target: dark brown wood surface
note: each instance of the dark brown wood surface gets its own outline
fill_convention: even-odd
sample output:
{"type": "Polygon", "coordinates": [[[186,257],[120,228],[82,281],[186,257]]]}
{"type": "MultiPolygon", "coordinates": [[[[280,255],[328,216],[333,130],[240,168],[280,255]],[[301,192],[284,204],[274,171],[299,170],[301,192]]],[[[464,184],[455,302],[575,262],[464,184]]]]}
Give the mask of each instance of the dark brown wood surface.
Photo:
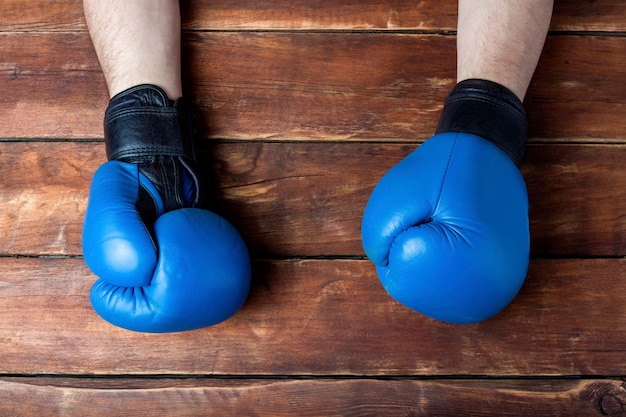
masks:
{"type": "Polygon", "coordinates": [[[101,121],[107,99],[105,84],[86,29],[80,0],[7,0],[0,3],[0,401],[0,416],[134,415],[139,416],[436,416],[577,416],[626,415],[626,259],[626,4],[616,0],[557,0],[550,35],[526,100],[531,137],[521,169],[529,190],[532,259],[527,280],[516,300],[495,318],[472,326],[445,325],[410,311],[386,296],[360,244],[360,218],[370,193],[380,176],[432,134],[444,97],[455,82],[456,1],[421,2],[387,1],[182,1],[185,93],[197,106],[200,131],[200,159],[211,207],[238,227],[253,255],[253,287],[246,305],[232,319],[209,329],[166,335],[142,334],[118,329],[98,318],[89,305],[89,289],[96,278],[83,263],[81,244],[82,223],[93,171],[105,160],[101,121]]]}
{"type": "Polygon", "coordinates": [[[557,260],[534,258],[524,287],[514,302],[495,318],[475,325],[449,325],[425,318],[399,305],[388,297],[378,282],[371,264],[367,260],[327,259],[255,260],[253,286],[246,305],[231,319],[214,327],[197,331],[162,335],[134,333],[116,328],[99,319],[89,305],[88,292],[95,278],[86,268],[81,258],[0,258],[0,266],[3,270],[0,318],[0,342],[3,358],[0,368],[5,374],[134,375],[240,376],[253,375],[275,376],[398,377],[494,376],[502,377],[626,375],[626,327],[621,325],[626,315],[626,295],[620,289],[626,261],[622,259],[557,260]]]}
{"type": "MultiPolygon", "coordinates": [[[[397,30],[454,31],[456,27],[456,0],[441,0],[434,2],[411,2],[399,0],[362,0],[358,2],[339,0],[321,2],[317,1],[297,0],[286,3],[275,0],[253,3],[243,0],[212,1],[202,0],[188,0],[181,3],[184,30],[264,30],[316,30],[320,31],[337,30],[397,30]]],[[[0,3],[0,31],[22,31],[37,32],[86,30],[81,0],[6,0],[0,3]]],[[[626,6],[619,0],[556,0],[551,29],[557,31],[583,31],[616,32],[626,30],[626,23],[623,18],[626,11],[626,6]]]]}
{"type": "MultiPolygon", "coordinates": [[[[205,138],[235,140],[288,141],[392,141],[415,142],[425,139],[434,130],[443,99],[455,81],[455,37],[442,35],[337,32],[327,33],[190,32],[185,34],[185,86],[199,110],[199,126],[205,138]]],[[[0,34],[0,42],[5,50],[0,90],[13,93],[0,96],[4,117],[0,122],[0,138],[96,139],[102,136],[102,116],[107,98],[104,81],[87,33],[68,33],[0,34]],[[44,55],[32,51],[49,51],[44,55]]],[[[527,98],[530,141],[589,142],[622,142],[626,135],[621,127],[626,93],[624,60],[626,56],[626,39],[618,36],[559,36],[550,37],[527,98]]]]}
{"type": "Polygon", "coordinates": [[[400,417],[420,415],[431,416],[453,415],[508,416],[582,416],[619,415],[626,401],[624,384],[618,380],[597,381],[591,380],[574,381],[570,380],[523,381],[516,380],[484,381],[451,380],[447,381],[383,380],[253,380],[249,381],[229,380],[212,381],[171,379],[153,380],[124,379],[94,383],[80,379],[59,380],[43,378],[38,380],[7,378],[0,381],[0,412],[14,416],[35,414],[39,416],[78,415],[88,417],[105,415],[160,416],[169,417],[192,416],[278,416],[283,417],[334,416],[379,416],[400,417]],[[9,405],[20,400],[25,406],[17,411],[9,405]]]}
{"type": "MultiPolygon", "coordinates": [[[[255,257],[277,257],[364,256],[360,238],[361,216],[372,189],[384,172],[413,150],[418,144],[384,144],[345,142],[328,143],[306,142],[269,143],[256,140],[248,142],[221,142],[202,146],[199,160],[205,177],[209,179],[206,190],[210,200],[208,207],[229,219],[242,233],[255,257]]],[[[626,170],[626,146],[614,144],[530,144],[527,149],[523,170],[530,196],[532,253],[537,257],[554,256],[622,256],[626,252],[625,221],[626,203],[616,185],[623,184],[626,170]]],[[[91,177],[96,169],[106,158],[102,144],[98,142],[12,142],[0,142],[0,177],[6,185],[3,209],[0,213],[0,255],[81,255],[81,233],[91,177]]]]}

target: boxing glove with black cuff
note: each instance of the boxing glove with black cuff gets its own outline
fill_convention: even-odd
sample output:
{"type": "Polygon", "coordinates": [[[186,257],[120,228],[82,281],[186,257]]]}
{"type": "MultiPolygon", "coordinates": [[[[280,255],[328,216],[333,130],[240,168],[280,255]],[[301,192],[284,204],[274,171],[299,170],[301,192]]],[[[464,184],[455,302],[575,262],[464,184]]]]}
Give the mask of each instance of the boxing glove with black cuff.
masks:
{"type": "Polygon", "coordinates": [[[232,316],[244,303],[250,287],[250,261],[245,243],[233,226],[217,214],[201,208],[201,184],[196,172],[192,122],[184,99],[171,101],[162,89],[152,85],[140,85],[119,93],[111,99],[105,114],[104,131],[108,161],[97,170],[92,180],[83,231],[83,250],[86,263],[99,278],[91,289],[91,303],[97,313],[112,324],[131,330],[146,332],[170,332],[196,329],[216,324],[232,316]]]}
{"type": "Polygon", "coordinates": [[[530,245],[527,190],[518,166],[523,156],[527,127],[525,112],[520,99],[504,86],[485,80],[472,79],[459,82],[446,99],[435,134],[385,174],[372,192],[362,219],[362,241],[366,254],[374,264],[383,287],[398,302],[429,317],[451,323],[476,323],[490,318],[506,307],[514,298],[524,282],[528,270],[530,245]]]}

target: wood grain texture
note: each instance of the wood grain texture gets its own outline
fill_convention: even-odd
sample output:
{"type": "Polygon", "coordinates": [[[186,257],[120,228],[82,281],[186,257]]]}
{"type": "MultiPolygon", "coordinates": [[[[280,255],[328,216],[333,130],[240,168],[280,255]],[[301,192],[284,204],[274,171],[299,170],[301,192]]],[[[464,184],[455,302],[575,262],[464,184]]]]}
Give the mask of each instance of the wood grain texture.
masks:
{"type": "Polygon", "coordinates": [[[391,0],[369,0],[357,2],[339,1],[322,2],[298,0],[288,4],[278,1],[270,1],[251,4],[245,1],[235,0],[220,2],[196,1],[189,2],[183,6],[183,20],[185,29],[192,29],[204,28],[216,30],[382,30],[433,30],[442,31],[455,30],[457,17],[456,0],[446,0],[438,2],[418,2],[391,0]]]}
{"type": "Polygon", "coordinates": [[[105,160],[104,145],[99,143],[9,142],[0,142],[0,203],[3,207],[0,211],[0,255],[77,255],[82,253],[81,244],[82,222],[86,208],[90,181],[94,171],[105,160]]]}
{"type": "MultiPolygon", "coordinates": [[[[235,143],[203,144],[200,150],[200,166],[207,183],[208,207],[224,216],[240,230],[255,257],[364,256],[360,236],[362,213],[373,188],[382,175],[418,145],[350,143],[273,143],[243,142],[235,143]]],[[[622,145],[529,145],[522,168],[530,196],[531,243],[533,256],[624,256],[626,249],[625,219],[626,199],[620,197],[621,190],[626,189],[626,148],[622,145]]],[[[0,255],[80,255],[82,223],[92,174],[105,159],[103,143],[95,142],[0,142],[0,149],[0,196],[3,206],[0,216],[0,255]]]]}
{"type": "MultiPolygon", "coordinates": [[[[298,0],[287,3],[274,0],[256,3],[243,0],[211,1],[201,0],[182,1],[183,28],[188,31],[207,30],[382,30],[390,31],[397,30],[448,31],[456,29],[456,0],[445,0],[436,2],[389,0],[363,0],[358,2],[336,1],[314,1],[298,0]]],[[[86,31],[81,0],[4,0],[0,5],[0,31],[86,31]]],[[[556,0],[551,30],[566,31],[595,31],[612,32],[626,30],[626,24],[622,18],[626,13],[626,7],[620,0],[556,0]]]]}
{"type": "Polygon", "coordinates": [[[3,353],[0,374],[119,375],[219,375],[344,376],[357,375],[378,377],[473,375],[509,376],[626,375],[626,329],[622,324],[626,317],[626,294],[615,290],[622,285],[626,261],[622,259],[570,260],[533,260],[526,283],[515,301],[495,318],[479,324],[464,326],[444,324],[424,317],[399,305],[387,295],[376,278],[373,266],[368,261],[348,260],[305,260],[255,261],[253,267],[253,286],[246,304],[234,317],[214,327],[196,331],[162,335],[135,333],[113,327],[97,317],[89,305],[88,292],[94,279],[80,258],[0,258],[1,279],[0,284],[0,349],[3,353]]]}
{"type": "Polygon", "coordinates": [[[102,73],[88,35],[83,33],[78,34],[70,33],[1,33],[0,38],[0,91],[6,92],[0,95],[0,105],[3,110],[0,120],[0,137],[4,139],[19,138],[43,138],[76,139],[93,136],[102,137],[102,122],[107,100],[107,93],[102,73]]]}
{"type": "Polygon", "coordinates": [[[185,76],[190,87],[189,95],[202,110],[204,133],[209,138],[234,139],[353,141],[415,140],[433,132],[445,96],[452,87],[455,70],[455,38],[426,35],[404,35],[324,33],[290,34],[246,33],[234,35],[227,33],[199,33],[186,36],[184,52],[190,65],[185,76]],[[229,59],[214,59],[225,56],[229,59]]]}
{"type": "Polygon", "coordinates": [[[37,415],[42,417],[63,416],[157,416],[170,417],[246,416],[297,417],[320,416],[386,416],[390,417],[423,416],[492,416],[496,417],[521,416],[623,416],[626,399],[624,383],[618,380],[596,381],[592,380],[478,381],[451,380],[447,381],[375,380],[257,380],[165,379],[161,380],[127,379],[112,380],[3,378],[0,382],[0,413],[16,417],[37,415]]]}
{"type": "Polygon", "coordinates": [[[626,56],[626,42],[622,42],[622,38],[613,37],[563,36],[548,39],[525,101],[528,111],[529,134],[532,140],[551,140],[559,138],[565,141],[597,141],[622,143],[624,139],[623,118],[626,89],[623,83],[616,81],[626,76],[623,63],[626,56]]]}
{"type": "Polygon", "coordinates": [[[555,0],[554,5],[551,30],[575,31],[588,32],[623,32],[626,28],[626,23],[623,18],[626,14],[626,6],[623,2],[617,1],[600,1],[577,0],[572,1],[564,0],[555,0]]]}
{"type": "MultiPolygon", "coordinates": [[[[314,2],[303,0],[291,1],[288,6],[278,1],[268,1],[252,5],[244,0],[232,0],[221,2],[210,2],[196,0],[188,3],[184,6],[183,20],[186,28],[193,29],[205,28],[213,30],[303,30],[406,30],[443,31],[455,30],[457,22],[456,0],[446,0],[435,2],[420,1],[368,0],[355,3],[341,0],[335,1],[314,2]]],[[[624,31],[626,27],[623,17],[626,13],[626,6],[618,0],[555,0],[551,30],[556,31],[592,31],[609,32],[624,31]]]]}
{"type": "MultiPolygon", "coordinates": [[[[203,32],[186,34],[184,43],[186,94],[197,104],[199,128],[204,138],[236,140],[417,142],[426,138],[434,131],[444,98],[453,85],[455,76],[455,40],[453,36],[365,33],[224,33],[203,32]]],[[[0,89],[11,93],[0,96],[4,116],[0,120],[0,138],[81,139],[102,137],[102,117],[107,100],[104,79],[86,33],[8,34],[0,34],[0,52],[4,58],[0,72],[0,89]]],[[[622,37],[555,36],[549,39],[527,99],[530,141],[571,142],[623,142],[626,135],[621,127],[626,91],[623,80],[626,75],[622,61],[626,54],[626,39],[622,37]]]]}
{"type": "Polygon", "coordinates": [[[83,15],[82,0],[7,0],[0,2],[0,32],[20,31],[35,32],[64,31],[86,31],[86,26],[83,15]]]}

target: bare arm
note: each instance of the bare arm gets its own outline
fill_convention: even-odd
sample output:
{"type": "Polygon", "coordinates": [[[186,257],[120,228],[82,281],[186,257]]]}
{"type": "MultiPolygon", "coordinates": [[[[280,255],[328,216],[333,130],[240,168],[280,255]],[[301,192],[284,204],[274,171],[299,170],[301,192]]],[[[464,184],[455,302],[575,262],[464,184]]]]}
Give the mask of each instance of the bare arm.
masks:
{"type": "Polygon", "coordinates": [[[545,41],[551,18],[553,4],[553,0],[459,0],[458,5],[459,9],[457,45],[457,81],[473,78],[485,79],[496,82],[508,88],[523,100],[534,72],[545,41]]]}
{"type": "Polygon", "coordinates": [[[153,84],[163,88],[171,99],[176,99],[182,95],[180,44],[180,13],[178,0],[83,0],[84,11],[90,34],[104,74],[111,97],[122,91],[139,84],[153,84]]]}

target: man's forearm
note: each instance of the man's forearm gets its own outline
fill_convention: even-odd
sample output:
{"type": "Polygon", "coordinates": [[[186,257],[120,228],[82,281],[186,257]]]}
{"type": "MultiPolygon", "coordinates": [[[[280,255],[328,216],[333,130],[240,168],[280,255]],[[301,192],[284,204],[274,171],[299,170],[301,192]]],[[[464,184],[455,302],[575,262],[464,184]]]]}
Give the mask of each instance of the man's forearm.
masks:
{"type": "Polygon", "coordinates": [[[106,80],[110,96],[140,84],[153,84],[163,88],[172,100],[182,96],[180,52],[180,13],[178,0],[84,0],[84,10],[90,34],[106,80]]]}
{"type": "Polygon", "coordinates": [[[457,81],[473,78],[485,79],[499,83],[512,91],[522,100],[525,96],[544,44],[551,19],[553,0],[459,0],[458,35],[457,42],[458,56],[457,81]]]}

